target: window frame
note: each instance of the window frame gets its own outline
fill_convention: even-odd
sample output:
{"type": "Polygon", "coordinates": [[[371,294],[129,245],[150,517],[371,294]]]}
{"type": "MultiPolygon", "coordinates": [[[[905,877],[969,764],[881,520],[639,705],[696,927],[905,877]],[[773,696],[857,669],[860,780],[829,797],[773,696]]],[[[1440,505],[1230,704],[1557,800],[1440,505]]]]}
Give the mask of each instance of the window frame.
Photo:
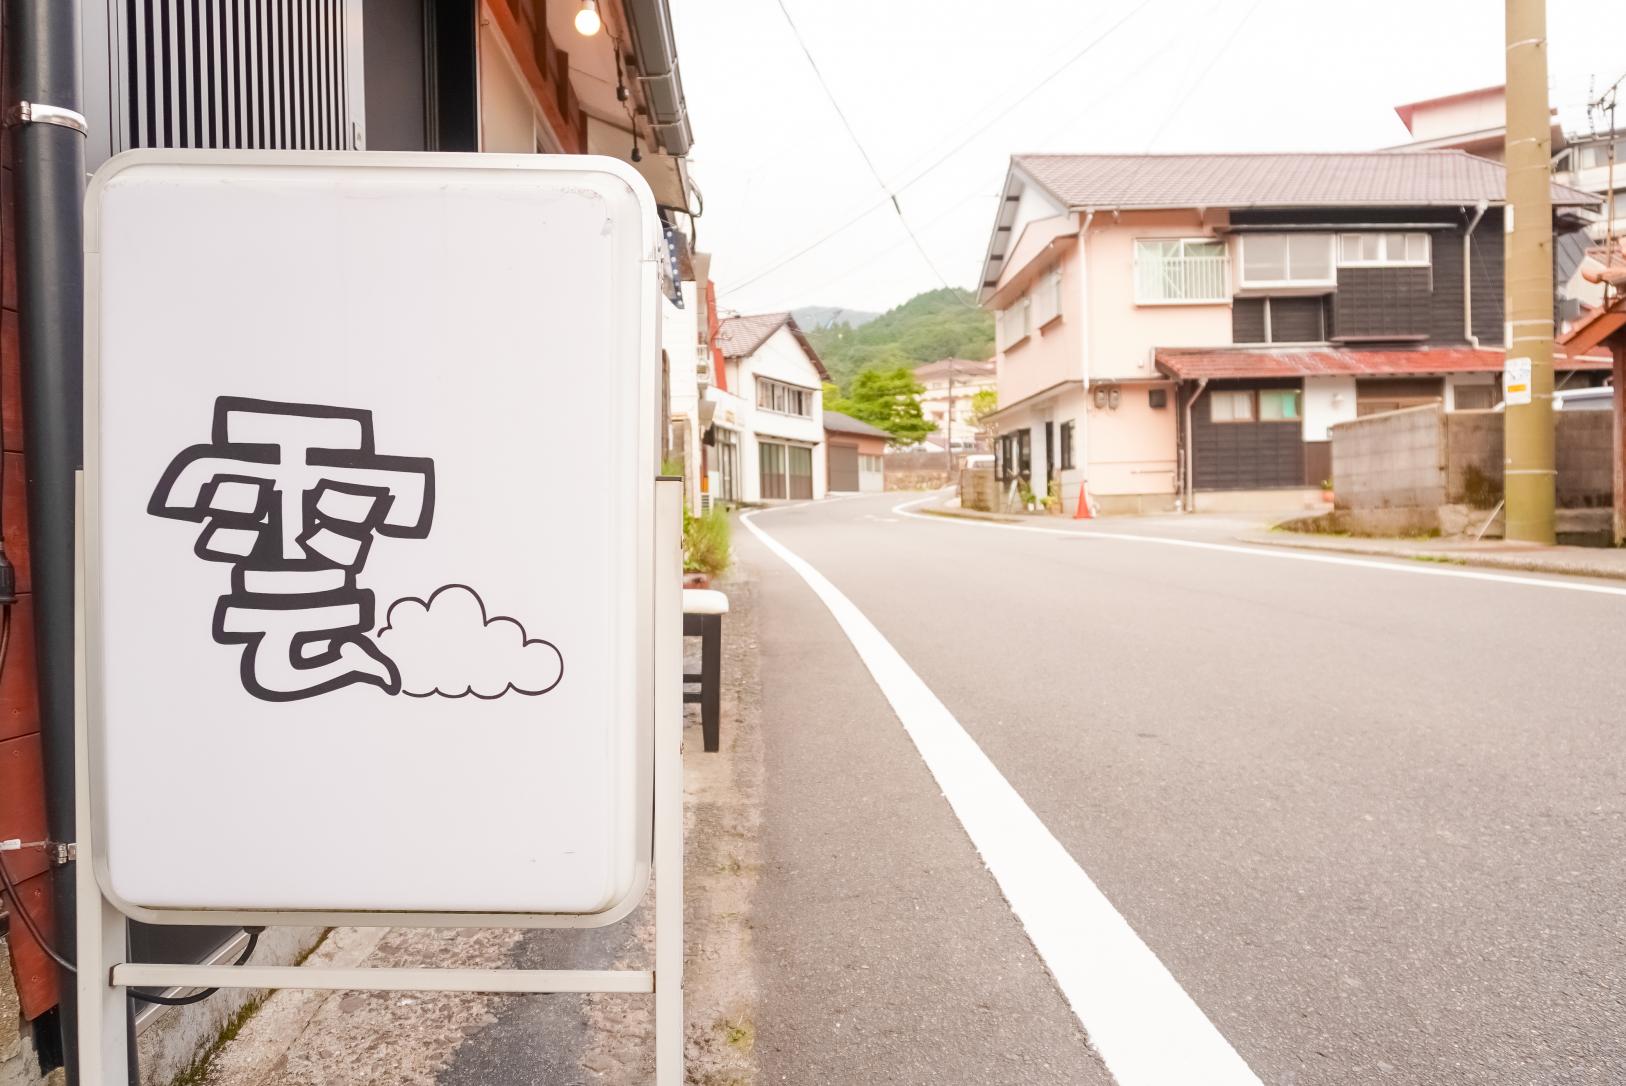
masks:
{"type": "Polygon", "coordinates": [[[1058,449],[1060,454],[1058,468],[1063,471],[1076,469],[1074,450],[1075,420],[1070,419],[1059,423],[1057,434],[1058,449]]]}
{"type": "Polygon", "coordinates": [[[1267,388],[1254,390],[1255,422],[1264,423],[1284,423],[1303,424],[1303,390],[1290,388],[1267,388]],[[1266,418],[1264,414],[1264,404],[1267,397],[1276,397],[1279,396],[1291,397],[1294,412],[1291,416],[1285,415],[1273,418],[1266,418]]]}
{"type": "MultiPolygon", "coordinates": [[[[1250,389],[1215,389],[1208,392],[1209,399],[1208,420],[1211,425],[1226,425],[1253,424],[1260,421],[1259,417],[1257,395],[1258,390],[1250,389]],[[1249,415],[1245,418],[1234,417],[1221,419],[1214,416],[1214,406],[1220,396],[1231,397],[1244,397],[1249,406],[1249,415]]],[[[1231,402],[1236,402],[1233,398],[1231,402]]]]}
{"type": "Polygon", "coordinates": [[[1338,250],[1338,234],[1315,232],[1243,233],[1238,235],[1237,272],[1237,290],[1320,290],[1337,288],[1338,250]],[[1247,257],[1248,241],[1262,238],[1281,238],[1286,244],[1284,251],[1284,263],[1287,279],[1257,280],[1248,278],[1247,257]],[[1298,278],[1293,276],[1291,241],[1296,238],[1324,238],[1327,246],[1327,279],[1298,278]]]}
{"type": "MultiPolygon", "coordinates": [[[[1132,269],[1134,304],[1138,306],[1179,306],[1227,304],[1231,302],[1232,262],[1223,238],[1198,236],[1151,236],[1134,238],[1132,245],[1132,269]],[[1190,244],[1217,247],[1220,269],[1219,294],[1210,297],[1174,298],[1146,297],[1142,290],[1142,273],[1143,253],[1148,246],[1176,243],[1181,247],[1180,255],[1174,259],[1189,259],[1184,248],[1190,244]]],[[[1165,259],[1165,255],[1159,252],[1158,260],[1165,259]]]]}
{"type": "Polygon", "coordinates": [[[1432,236],[1430,232],[1410,230],[1374,231],[1346,232],[1338,234],[1336,251],[1337,267],[1367,268],[1388,267],[1432,267],[1432,236]],[[1345,259],[1344,250],[1345,242],[1352,239],[1362,241],[1369,237],[1377,237],[1380,247],[1380,253],[1377,259],[1345,259]],[[1423,239],[1423,256],[1421,260],[1415,260],[1404,254],[1400,259],[1392,258],[1388,252],[1388,239],[1394,236],[1403,237],[1403,248],[1409,250],[1411,238],[1418,237],[1423,239]]]}
{"type": "Polygon", "coordinates": [[[756,375],[755,380],[757,384],[756,409],[788,417],[813,419],[813,390],[774,378],[756,375]],[[799,403],[805,410],[795,408],[799,403]],[[769,403],[763,403],[765,396],[769,403]]]}

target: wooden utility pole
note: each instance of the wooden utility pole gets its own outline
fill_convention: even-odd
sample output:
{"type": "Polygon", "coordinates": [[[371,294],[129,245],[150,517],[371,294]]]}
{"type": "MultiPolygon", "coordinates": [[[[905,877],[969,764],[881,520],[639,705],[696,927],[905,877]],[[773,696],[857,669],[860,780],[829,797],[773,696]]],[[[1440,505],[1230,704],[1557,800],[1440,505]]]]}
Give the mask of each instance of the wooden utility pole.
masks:
{"type": "Polygon", "coordinates": [[[1505,156],[1507,183],[1506,291],[1509,337],[1507,356],[1510,376],[1505,413],[1505,461],[1506,539],[1550,544],[1555,542],[1556,469],[1553,400],[1554,306],[1550,164],[1550,127],[1545,0],[1506,0],[1506,131],[1505,156]]]}

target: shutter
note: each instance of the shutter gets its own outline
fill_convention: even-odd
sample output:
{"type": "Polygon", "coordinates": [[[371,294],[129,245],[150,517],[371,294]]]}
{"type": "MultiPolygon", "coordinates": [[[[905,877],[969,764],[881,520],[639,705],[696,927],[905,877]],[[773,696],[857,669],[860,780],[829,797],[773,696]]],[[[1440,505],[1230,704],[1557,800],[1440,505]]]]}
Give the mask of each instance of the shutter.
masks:
{"type": "Polygon", "coordinates": [[[106,0],[110,153],[138,147],[335,150],[364,148],[361,36],[361,0],[106,0]]]}

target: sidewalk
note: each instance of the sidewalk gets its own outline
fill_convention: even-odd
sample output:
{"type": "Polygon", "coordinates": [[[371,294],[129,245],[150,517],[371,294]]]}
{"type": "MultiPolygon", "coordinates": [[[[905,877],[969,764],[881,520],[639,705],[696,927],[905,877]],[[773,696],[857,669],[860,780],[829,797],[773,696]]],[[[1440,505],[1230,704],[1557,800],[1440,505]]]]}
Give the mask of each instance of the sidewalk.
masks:
{"type": "Polygon", "coordinates": [[[919,513],[1065,530],[1156,534],[1251,545],[1279,547],[1557,575],[1626,580],[1626,548],[1551,546],[1496,540],[1478,542],[1458,538],[1410,539],[1344,536],[1287,531],[1273,525],[1302,516],[1302,512],[1273,517],[1244,514],[1180,514],[1076,520],[1062,516],[992,514],[961,509],[949,498],[916,508],[919,513]]]}
{"type": "Polygon", "coordinates": [[[1474,541],[1463,539],[1403,539],[1327,536],[1279,530],[1239,535],[1239,541],[1261,545],[1315,550],[1547,574],[1626,580],[1626,549],[1571,546],[1552,546],[1497,540],[1474,541]]]}

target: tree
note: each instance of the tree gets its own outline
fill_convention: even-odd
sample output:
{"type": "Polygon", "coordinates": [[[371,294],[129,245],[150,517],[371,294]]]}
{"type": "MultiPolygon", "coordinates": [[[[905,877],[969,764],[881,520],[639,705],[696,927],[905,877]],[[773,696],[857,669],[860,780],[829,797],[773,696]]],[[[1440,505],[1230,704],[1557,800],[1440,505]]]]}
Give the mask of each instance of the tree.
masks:
{"type": "Polygon", "coordinates": [[[973,427],[980,431],[987,431],[986,417],[996,411],[998,406],[996,389],[984,389],[976,392],[971,398],[971,408],[970,421],[973,427]]]}
{"type": "Polygon", "coordinates": [[[850,397],[826,398],[825,407],[851,416],[889,432],[893,444],[905,446],[917,444],[935,428],[924,418],[918,397],[924,390],[906,366],[884,370],[866,370],[853,378],[850,397]]]}

